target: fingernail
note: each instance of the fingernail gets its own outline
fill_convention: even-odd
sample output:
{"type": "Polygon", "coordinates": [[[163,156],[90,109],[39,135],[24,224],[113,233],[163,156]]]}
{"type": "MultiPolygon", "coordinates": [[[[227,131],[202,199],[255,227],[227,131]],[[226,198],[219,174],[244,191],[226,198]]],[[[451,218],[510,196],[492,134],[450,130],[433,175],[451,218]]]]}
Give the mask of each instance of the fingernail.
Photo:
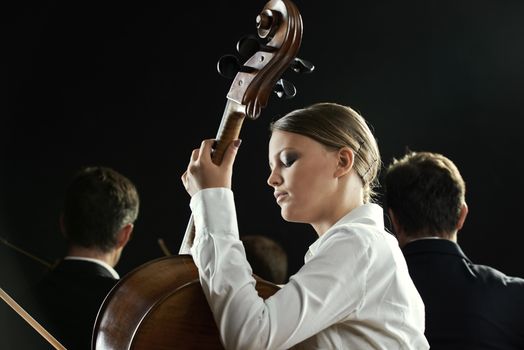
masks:
{"type": "Polygon", "coordinates": [[[242,141],[241,139],[236,139],[238,140],[234,140],[234,146],[238,148],[240,145],[242,141]]]}

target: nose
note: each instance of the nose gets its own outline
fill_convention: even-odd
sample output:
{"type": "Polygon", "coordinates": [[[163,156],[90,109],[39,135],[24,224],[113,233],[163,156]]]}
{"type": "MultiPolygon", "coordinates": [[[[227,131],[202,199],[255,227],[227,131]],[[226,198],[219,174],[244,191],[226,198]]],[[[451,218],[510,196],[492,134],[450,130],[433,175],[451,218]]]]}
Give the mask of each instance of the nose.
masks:
{"type": "Polygon", "coordinates": [[[272,187],[275,187],[281,184],[282,182],[282,177],[273,169],[270,173],[270,174],[267,180],[267,184],[272,187]]]}

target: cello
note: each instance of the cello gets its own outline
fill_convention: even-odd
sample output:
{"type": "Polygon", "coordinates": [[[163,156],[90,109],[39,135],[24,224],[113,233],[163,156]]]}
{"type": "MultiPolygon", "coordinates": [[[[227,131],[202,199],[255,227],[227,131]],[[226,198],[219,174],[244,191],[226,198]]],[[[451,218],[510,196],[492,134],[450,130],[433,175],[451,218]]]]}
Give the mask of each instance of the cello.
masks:
{"type": "MultiPolygon", "coordinates": [[[[189,252],[194,236],[194,223],[191,215],[178,255],[160,258],[144,264],[125,275],[113,288],[106,297],[100,308],[93,330],[92,350],[123,349],[224,349],[213,315],[201,288],[197,268],[189,252]]],[[[257,34],[266,42],[239,67],[227,95],[226,104],[217,134],[212,159],[215,164],[220,164],[227,146],[239,136],[242,125],[246,117],[254,121],[259,117],[276,85],[280,85],[280,94],[285,94],[289,87],[280,80],[281,75],[291,66],[297,72],[304,68],[309,72],[313,68],[296,57],[302,40],[302,19],[296,6],[289,0],[269,0],[256,18],[257,34]]],[[[275,293],[279,287],[254,275],[257,293],[265,299],[275,293]]]]}

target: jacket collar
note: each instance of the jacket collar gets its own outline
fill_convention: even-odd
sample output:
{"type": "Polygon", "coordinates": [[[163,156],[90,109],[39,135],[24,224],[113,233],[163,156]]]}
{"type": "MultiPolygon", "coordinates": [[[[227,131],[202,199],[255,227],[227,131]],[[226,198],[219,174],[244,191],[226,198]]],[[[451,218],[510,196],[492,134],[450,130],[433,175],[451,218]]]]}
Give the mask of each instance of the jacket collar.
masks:
{"type": "Polygon", "coordinates": [[[411,256],[419,254],[428,253],[434,253],[452,255],[458,256],[468,261],[470,261],[464,253],[458,244],[452,241],[447,239],[431,238],[425,238],[421,239],[415,240],[406,244],[402,249],[405,256],[411,256]]]}

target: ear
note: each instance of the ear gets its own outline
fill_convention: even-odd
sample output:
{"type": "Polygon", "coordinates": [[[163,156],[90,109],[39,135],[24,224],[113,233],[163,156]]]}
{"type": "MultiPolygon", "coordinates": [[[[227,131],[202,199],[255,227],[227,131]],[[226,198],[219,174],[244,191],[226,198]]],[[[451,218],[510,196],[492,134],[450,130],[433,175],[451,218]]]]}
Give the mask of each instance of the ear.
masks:
{"type": "Polygon", "coordinates": [[[388,215],[391,221],[392,226],[394,231],[394,234],[396,237],[400,247],[403,248],[408,241],[407,235],[406,237],[404,233],[401,226],[398,221],[392,209],[388,209],[388,215]]]}
{"type": "Polygon", "coordinates": [[[131,236],[134,226],[133,224],[129,223],[130,224],[126,224],[123,228],[122,227],[118,233],[117,238],[117,248],[122,248],[127,244],[131,237],[131,236]]]}
{"type": "Polygon", "coordinates": [[[457,231],[461,229],[462,228],[468,213],[468,207],[466,203],[464,202],[462,205],[460,212],[459,217],[457,224],[457,228],[456,226],[457,231]]]}
{"type": "Polygon", "coordinates": [[[344,147],[340,149],[339,149],[337,154],[338,160],[337,167],[334,175],[338,178],[343,176],[347,174],[351,169],[353,165],[354,161],[354,154],[352,150],[348,147],[344,147]]]}
{"type": "Polygon", "coordinates": [[[393,211],[389,207],[388,211],[387,211],[391,221],[391,223],[396,234],[397,233],[400,231],[400,226],[396,217],[393,211]]]}

